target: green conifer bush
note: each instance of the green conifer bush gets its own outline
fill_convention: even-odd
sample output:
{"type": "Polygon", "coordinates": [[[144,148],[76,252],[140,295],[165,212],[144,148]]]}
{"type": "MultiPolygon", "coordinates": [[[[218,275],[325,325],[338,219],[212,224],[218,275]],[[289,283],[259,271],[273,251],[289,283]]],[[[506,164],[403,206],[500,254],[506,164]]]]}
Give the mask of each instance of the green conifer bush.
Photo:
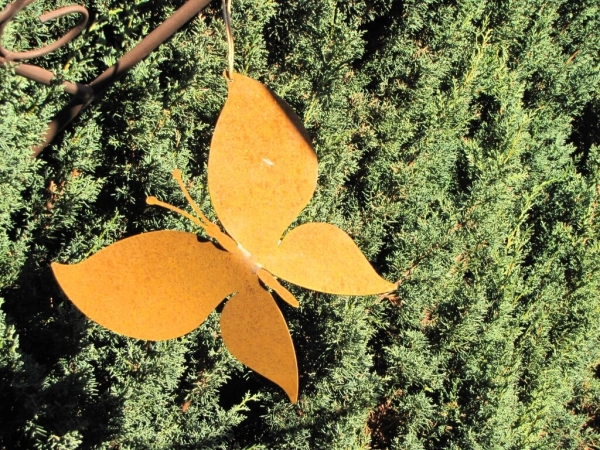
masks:
{"type": "MultiPolygon", "coordinates": [[[[594,449],[600,447],[600,8],[597,0],[570,1],[326,0],[233,0],[236,70],[266,83],[297,111],[310,134],[319,159],[318,191],[294,225],[311,221],[330,222],[347,231],[382,275],[398,284],[398,291],[385,296],[349,297],[322,294],[287,285],[301,303],[297,310],[280,303],[294,339],[300,371],[300,399],[293,405],[277,386],[246,368],[229,354],[220,337],[219,308],[196,331],[177,339],[152,343],[119,336],[86,319],[62,294],[49,268],[50,262],[77,263],[122,238],[152,230],[177,229],[203,234],[191,222],[145,203],[148,194],[184,208],[188,207],[170,172],[180,167],[192,195],[211,220],[216,220],[208,195],[206,165],[212,132],[225,99],[226,40],[219,2],[215,1],[118,82],[63,131],[36,160],[29,156],[52,118],[70,99],[60,88],[60,80],[86,82],[96,77],[183,4],[183,0],[89,0],[90,22],[78,40],[33,62],[58,74],[56,85],[45,87],[15,74],[13,66],[0,66],[0,449],[361,449],[594,449]]],[[[59,38],[77,20],[68,16],[41,26],[36,17],[71,1],[36,0],[5,29],[2,45],[24,51],[59,38]]]]}

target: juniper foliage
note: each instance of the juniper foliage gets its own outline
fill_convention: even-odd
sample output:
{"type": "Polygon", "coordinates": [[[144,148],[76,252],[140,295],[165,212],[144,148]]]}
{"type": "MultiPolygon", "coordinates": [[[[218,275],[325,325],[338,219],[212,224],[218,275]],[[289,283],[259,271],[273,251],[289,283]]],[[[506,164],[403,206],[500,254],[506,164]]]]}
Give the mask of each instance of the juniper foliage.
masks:
{"type": "MultiPolygon", "coordinates": [[[[166,342],[146,342],[119,336],[91,322],[61,295],[49,269],[50,261],[74,263],[127,236],[158,229],[197,230],[180,218],[145,205],[147,194],[184,207],[186,202],[169,174],[176,166],[184,171],[193,197],[214,221],[206,185],[206,162],[211,134],[225,99],[226,40],[217,1],[139,65],[60,135],[35,161],[29,155],[53,115],[69,101],[57,85],[47,88],[15,75],[12,67],[0,67],[0,448],[54,449],[93,448],[312,449],[316,448],[489,449],[595,448],[600,443],[600,255],[598,207],[600,192],[600,36],[598,1],[530,0],[519,2],[424,0],[275,1],[235,0],[233,17],[237,70],[267,83],[300,114],[312,138],[319,158],[319,183],[314,198],[296,222],[327,221],[347,230],[383,276],[399,283],[398,293],[384,297],[343,297],[320,294],[289,286],[302,305],[296,310],[280,304],[291,330],[299,360],[301,391],[298,405],[290,404],[281,390],[235,361],[221,343],[217,310],[192,334],[166,342]]],[[[91,22],[81,38],[35,62],[54,71],[61,80],[86,81],[94,78],[182,4],[182,0],[90,0],[91,22]]],[[[70,3],[65,0],[37,0],[5,30],[3,45],[22,51],[57,38],[75,22],[69,16],[41,27],[35,20],[41,13],[70,3]]]]}

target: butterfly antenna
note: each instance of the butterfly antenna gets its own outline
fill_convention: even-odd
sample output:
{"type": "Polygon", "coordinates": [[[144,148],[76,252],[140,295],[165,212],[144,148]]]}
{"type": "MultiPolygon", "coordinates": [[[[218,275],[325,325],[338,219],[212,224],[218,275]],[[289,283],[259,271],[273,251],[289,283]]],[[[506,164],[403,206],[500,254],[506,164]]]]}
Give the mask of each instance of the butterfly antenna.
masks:
{"type": "Polygon", "coordinates": [[[191,197],[183,182],[180,169],[175,169],[173,172],[173,177],[178,183],[184,195],[198,216],[197,218],[188,213],[174,206],[159,200],[153,196],[149,196],[146,200],[147,204],[160,206],[182,215],[205,230],[208,235],[216,239],[220,242],[227,236],[222,233],[219,228],[206,217],[191,197]]]}
{"type": "Polygon", "coordinates": [[[146,203],[149,205],[154,205],[159,206],[177,213],[185,217],[208,232],[209,231],[207,225],[199,219],[184,211],[176,207],[165,202],[158,200],[155,196],[150,196],[146,198],[146,203]]]}
{"type": "Polygon", "coordinates": [[[175,169],[172,174],[175,179],[179,185],[185,197],[191,206],[194,211],[203,222],[208,225],[212,223],[202,212],[190,195],[187,189],[184,184],[182,177],[181,171],[179,169],[175,169]]]}

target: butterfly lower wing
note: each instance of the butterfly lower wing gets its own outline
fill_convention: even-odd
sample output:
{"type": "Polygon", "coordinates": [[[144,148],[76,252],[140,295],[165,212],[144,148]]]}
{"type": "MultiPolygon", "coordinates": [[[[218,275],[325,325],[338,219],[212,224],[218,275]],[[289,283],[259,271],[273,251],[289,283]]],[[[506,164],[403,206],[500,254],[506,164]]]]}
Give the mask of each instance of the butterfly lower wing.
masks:
{"type": "Polygon", "coordinates": [[[249,252],[260,260],[261,255],[274,250],[283,233],[308,203],[314,192],[317,180],[317,159],[307,133],[298,117],[286,103],[264,85],[240,74],[234,73],[232,82],[228,82],[229,94],[227,101],[219,117],[212,139],[208,163],[208,185],[212,203],[219,219],[229,234],[249,252]]]}
{"type": "Polygon", "coordinates": [[[115,332],[139,339],[160,340],[178,337],[195,329],[225,297],[236,290],[236,285],[247,270],[236,258],[209,242],[199,242],[195,234],[174,231],[156,231],[142,234],[119,241],[100,251],[81,263],[72,265],[52,264],[54,274],[66,296],[88,317],[103,326],[115,332]]]}
{"type": "Polygon", "coordinates": [[[280,310],[269,292],[260,286],[257,278],[248,283],[246,287],[231,298],[225,305],[221,315],[221,327],[223,340],[231,353],[241,362],[254,371],[262,375],[280,386],[294,404],[297,400],[298,394],[298,371],[294,348],[288,328],[280,310]]]}
{"type": "Polygon", "coordinates": [[[324,223],[309,223],[297,227],[288,233],[284,238],[276,251],[261,261],[266,269],[273,274],[287,281],[309,289],[327,293],[343,295],[370,295],[392,291],[396,289],[395,285],[385,280],[378,275],[354,242],[345,232],[332,225],[324,223]]]}

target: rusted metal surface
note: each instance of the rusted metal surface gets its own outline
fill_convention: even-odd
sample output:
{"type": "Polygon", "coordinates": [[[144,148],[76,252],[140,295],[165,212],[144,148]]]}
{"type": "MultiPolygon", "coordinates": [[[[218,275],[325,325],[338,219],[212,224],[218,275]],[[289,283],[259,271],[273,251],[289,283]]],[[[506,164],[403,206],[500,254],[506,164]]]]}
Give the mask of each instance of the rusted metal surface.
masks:
{"type": "Polygon", "coordinates": [[[273,275],[307,288],[334,294],[363,295],[393,291],[397,287],[378,275],[352,240],[344,231],[325,223],[310,223],[298,226],[284,236],[287,229],[310,200],[316,187],[317,159],[306,132],[299,119],[287,104],[261,83],[239,74],[228,73],[229,96],[218,120],[211,146],[208,168],[209,193],[216,212],[229,235],[210,222],[191,198],[177,169],[174,175],[197,217],[153,197],[147,203],[165,207],[192,220],[221,246],[197,242],[193,234],[171,231],[147,233],[117,242],[81,263],[72,266],[53,264],[55,276],[66,294],[88,317],[116,332],[143,339],[167,339],[187,333],[200,323],[227,295],[234,294],[226,303],[221,316],[221,328],[224,341],[230,352],[244,364],[279,385],[294,403],[298,396],[298,373],[295,352],[286,322],[271,294],[259,281],[271,288],[292,306],[298,306],[298,301],[273,275]]]}
{"type": "Polygon", "coordinates": [[[226,231],[255,260],[271,273],[297,285],[327,293],[354,295],[377,294],[395,289],[395,286],[379,277],[349,236],[333,225],[318,223],[305,224],[292,230],[283,238],[284,233],[311,199],[316,188],[318,163],[308,135],[297,115],[283,100],[260,82],[235,72],[228,83],[229,97],[219,117],[213,136],[208,162],[208,185],[212,204],[226,231]]]}
{"type": "MultiPolygon", "coordinates": [[[[148,35],[137,45],[127,53],[115,64],[89,83],[79,83],[63,82],[64,91],[74,96],[71,102],[57,114],[55,118],[49,123],[41,144],[33,148],[33,157],[39,156],[43,149],[49,145],[56,136],[63,129],[88,106],[95,101],[99,100],[109,87],[121,78],[133,67],[145,58],[161,44],[169,38],[180,28],[206,7],[211,0],[189,0],[172,15],[148,35]]],[[[81,16],[77,25],[55,42],[34,50],[23,52],[16,52],[6,49],[2,46],[2,33],[9,22],[24,8],[36,0],[17,0],[6,6],[0,14],[0,65],[6,64],[10,62],[18,62],[45,55],[65,45],[79,35],[86,26],[89,14],[86,8],[78,5],[70,5],[44,14],[39,18],[43,22],[53,20],[59,17],[71,14],[77,14],[81,16]]],[[[15,73],[46,85],[50,85],[55,76],[52,72],[37,66],[29,64],[18,64],[15,68],[15,73]]]]}
{"type": "Polygon", "coordinates": [[[208,185],[213,207],[227,232],[250,253],[257,258],[275,251],[283,233],[310,200],[316,187],[318,166],[317,157],[311,145],[309,137],[298,117],[289,106],[268,88],[259,82],[238,73],[232,73],[232,82],[228,81],[229,95],[217,122],[211,143],[208,161],[208,185]]]}
{"type": "Polygon", "coordinates": [[[167,230],[146,233],[125,239],[101,250],[83,262],[73,265],[52,264],[52,269],[66,296],[87,316],[101,325],[115,332],[140,339],[157,340],[172,339],[183,335],[198,327],[223,299],[234,292],[238,274],[245,275],[245,268],[240,260],[233,257],[232,253],[219,249],[212,242],[199,242],[195,234],[167,230]]]}
{"type": "Polygon", "coordinates": [[[259,284],[258,278],[254,277],[251,283],[245,284],[244,289],[230,299],[225,305],[221,314],[221,330],[224,343],[232,354],[241,362],[253,370],[280,386],[287,394],[291,402],[296,403],[298,398],[299,382],[297,363],[293,343],[285,320],[279,308],[269,292],[259,284]]]}

